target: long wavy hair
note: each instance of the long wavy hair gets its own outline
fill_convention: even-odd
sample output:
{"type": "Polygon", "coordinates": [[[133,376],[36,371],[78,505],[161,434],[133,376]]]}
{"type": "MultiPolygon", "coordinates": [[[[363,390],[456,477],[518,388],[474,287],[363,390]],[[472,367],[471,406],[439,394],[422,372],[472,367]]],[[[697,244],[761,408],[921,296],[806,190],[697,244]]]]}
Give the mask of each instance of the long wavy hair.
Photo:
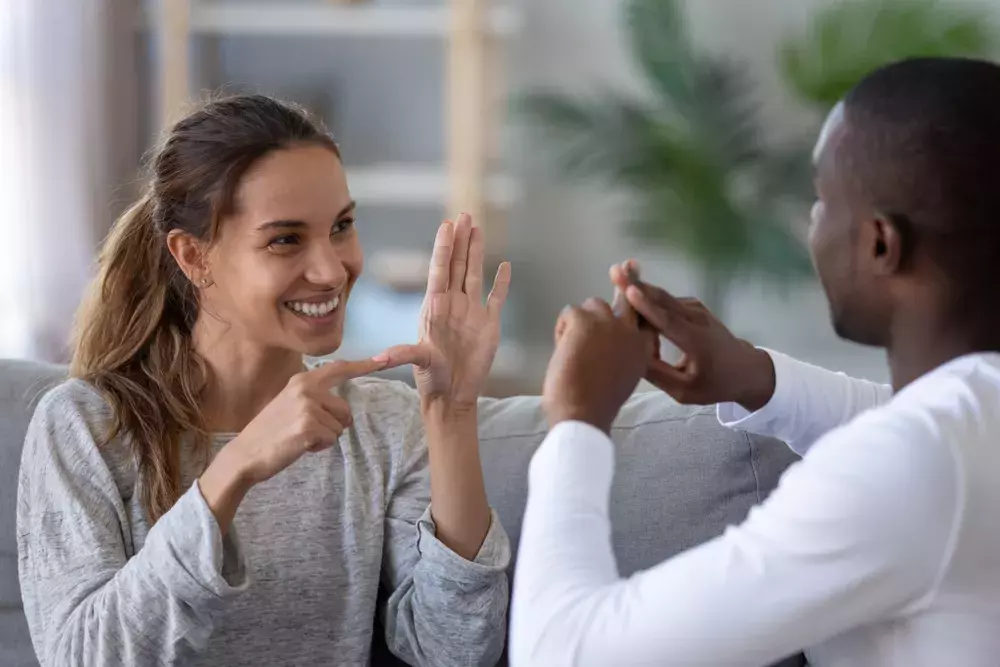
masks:
{"type": "Polygon", "coordinates": [[[145,194],[116,221],[100,253],[99,272],[75,319],[71,375],[96,386],[110,405],[113,416],[103,444],[125,435],[137,461],[142,505],[153,523],[169,510],[181,494],[181,451],[189,442],[207,460],[209,441],[200,409],[200,394],[207,381],[208,368],[192,347],[192,330],[199,313],[199,290],[178,267],[165,242],[170,231],[180,230],[209,244],[216,238],[220,221],[233,211],[234,197],[240,179],[255,162],[271,152],[294,145],[311,144],[327,147],[339,157],[339,150],[327,130],[303,109],[260,95],[242,95],[209,102],[174,125],[151,158],[145,194]]]}

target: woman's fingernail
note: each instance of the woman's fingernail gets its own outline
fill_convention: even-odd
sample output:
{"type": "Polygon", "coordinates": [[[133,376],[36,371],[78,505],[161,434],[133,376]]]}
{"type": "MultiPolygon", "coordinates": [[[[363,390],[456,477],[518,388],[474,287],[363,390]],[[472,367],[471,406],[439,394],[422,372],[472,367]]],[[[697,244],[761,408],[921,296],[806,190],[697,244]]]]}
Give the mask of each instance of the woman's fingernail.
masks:
{"type": "Polygon", "coordinates": [[[372,358],[373,361],[380,364],[386,364],[389,360],[389,355],[383,352],[377,355],[372,358]]]}

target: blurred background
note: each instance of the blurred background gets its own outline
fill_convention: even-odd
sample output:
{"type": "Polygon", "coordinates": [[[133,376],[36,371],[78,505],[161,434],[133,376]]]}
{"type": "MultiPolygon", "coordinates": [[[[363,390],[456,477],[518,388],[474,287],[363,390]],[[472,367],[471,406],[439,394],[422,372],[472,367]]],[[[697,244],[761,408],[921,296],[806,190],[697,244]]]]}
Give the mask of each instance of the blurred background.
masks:
{"type": "Polygon", "coordinates": [[[139,191],[141,160],[166,125],[199,99],[226,92],[258,91],[300,102],[324,118],[342,146],[368,263],[365,276],[350,299],[344,356],[359,356],[414,337],[429,252],[439,220],[467,209],[486,230],[492,268],[504,258],[513,261],[513,286],[504,321],[504,340],[488,391],[494,394],[537,393],[551,349],[551,328],[562,306],[596,295],[610,298],[607,267],[630,256],[641,261],[644,277],[676,293],[703,298],[741,337],[828,367],[879,380],[887,379],[882,354],[838,341],[830,329],[826,305],[801,243],[811,203],[810,151],[824,114],[855,81],[879,64],[911,55],[993,55],[997,41],[992,22],[1000,0],[152,0],[2,0],[0,21],[0,356],[64,361],[73,312],[92,273],[97,250],[111,223],[139,191]]]}

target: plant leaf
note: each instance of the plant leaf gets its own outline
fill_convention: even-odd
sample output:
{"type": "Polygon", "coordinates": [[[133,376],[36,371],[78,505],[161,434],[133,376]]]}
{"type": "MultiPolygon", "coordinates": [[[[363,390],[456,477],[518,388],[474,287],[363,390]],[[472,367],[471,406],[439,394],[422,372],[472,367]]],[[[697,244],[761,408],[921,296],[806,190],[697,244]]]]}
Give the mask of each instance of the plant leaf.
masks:
{"type": "Polygon", "coordinates": [[[658,122],[650,112],[637,104],[606,94],[594,100],[582,100],[542,91],[522,96],[517,106],[519,113],[531,122],[535,134],[551,148],[550,158],[562,173],[575,178],[596,178],[631,187],[641,187],[660,178],[668,178],[679,155],[671,128],[658,122]]]}
{"type": "Polygon", "coordinates": [[[743,272],[772,278],[809,273],[809,259],[790,228],[780,223],[789,202],[799,205],[811,195],[811,172],[808,148],[797,145],[774,149],[764,141],[757,106],[745,67],[733,60],[696,54],[684,35],[683,19],[676,0],[627,0],[626,19],[635,54],[657,96],[646,104],[607,90],[577,97],[539,90],[520,97],[515,110],[530,123],[535,145],[545,145],[547,158],[566,177],[602,181],[628,195],[633,206],[626,217],[630,230],[640,242],[656,244],[686,253],[706,273],[724,282],[743,272]]]}
{"type": "Polygon", "coordinates": [[[687,38],[685,20],[679,3],[675,0],[629,0],[624,8],[625,24],[634,56],[654,90],[678,117],[683,118],[690,104],[692,94],[691,67],[693,59],[692,48],[687,38]]]}
{"type": "Polygon", "coordinates": [[[957,9],[953,4],[939,0],[847,0],[820,12],[805,36],[785,39],[779,51],[779,63],[784,78],[793,92],[801,99],[825,110],[830,108],[867,74],[882,66],[905,58],[925,56],[987,56],[993,49],[995,42],[987,12],[968,8],[957,9]]]}

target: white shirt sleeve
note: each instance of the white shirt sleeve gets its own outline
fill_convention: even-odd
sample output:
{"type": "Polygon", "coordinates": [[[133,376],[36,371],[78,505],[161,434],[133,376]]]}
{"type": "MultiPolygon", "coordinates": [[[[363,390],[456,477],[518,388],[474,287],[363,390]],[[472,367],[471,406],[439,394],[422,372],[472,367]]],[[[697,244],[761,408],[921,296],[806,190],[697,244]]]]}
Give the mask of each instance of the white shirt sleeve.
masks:
{"type": "Polygon", "coordinates": [[[529,471],[529,493],[514,581],[510,644],[511,665],[606,667],[768,664],[858,626],[919,609],[931,595],[949,554],[959,511],[957,463],[950,449],[935,442],[916,442],[907,422],[863,418],[817,442],[809,456],[787,472],[777,490],[739,526],[729,528],[724,535],[624,580],[619,577],[611,545],[608,507],[614,457],[612,441],[599,430],[578,422],[565,422],[553,429],[534,457],[529,471]]]}
{"type": "Polygon", "coordinates": [[[777,352],[766,350],[773,360],[776,379],[775,392],[768,404],[759,411],[751,413],[735,403],[720,403],[717,409],[719,421],[725,426],[776,438],[785,442],[800,455],[804,455],[811,445],[827,432],[845,424],[864,411],[887,403],[893,396],[892,387],[854,378],[802,362],[777,352]]]}

